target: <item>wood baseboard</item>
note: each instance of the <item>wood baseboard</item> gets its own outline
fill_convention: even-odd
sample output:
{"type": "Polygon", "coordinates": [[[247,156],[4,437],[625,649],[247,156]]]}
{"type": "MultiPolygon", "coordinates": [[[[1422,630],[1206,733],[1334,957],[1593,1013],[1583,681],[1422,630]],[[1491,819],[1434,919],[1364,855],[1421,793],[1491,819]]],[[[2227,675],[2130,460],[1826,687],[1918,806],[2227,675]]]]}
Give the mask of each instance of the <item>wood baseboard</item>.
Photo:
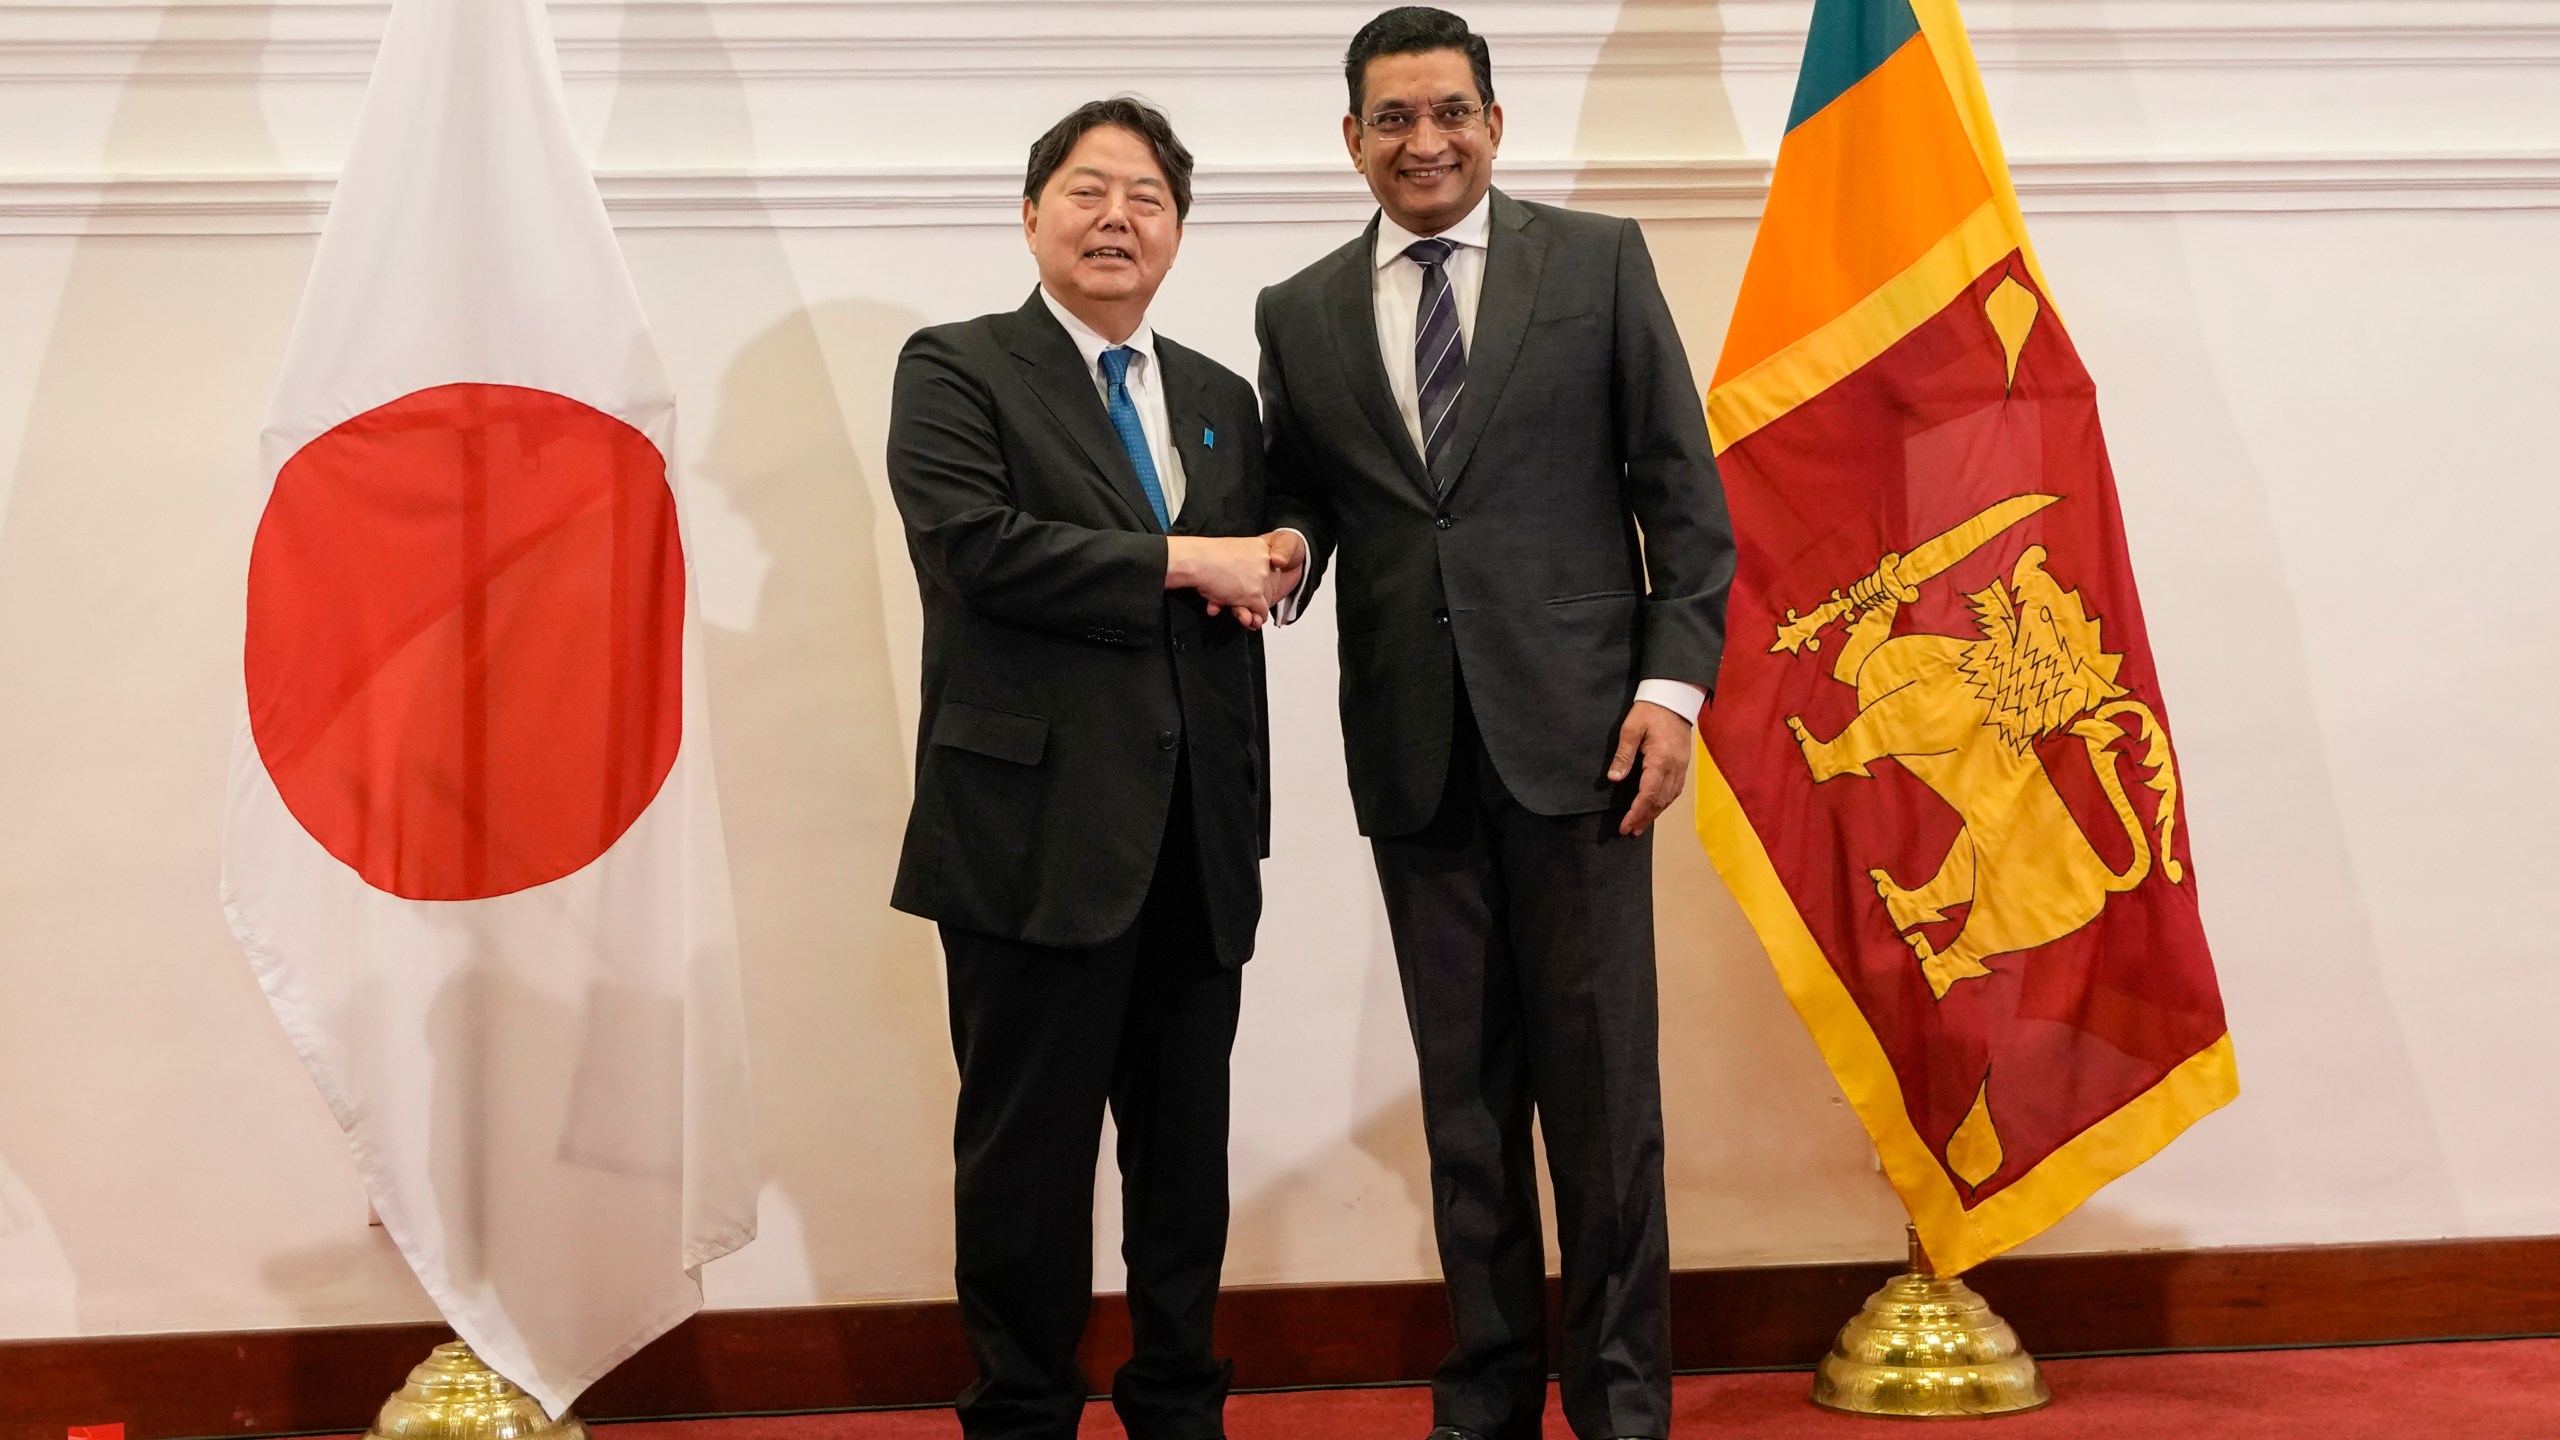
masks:
{"type": "MultiPolygon", "coordinates": [[[[2408,1341],[2560,1333],[2560,1237],[2014,1258],[1989,1263],[1968,1277],[2039,1355],[2408,1341]]],[[[434,1324],[0,1342],[0,1440],[60,1440],[66,1425],[124,1422],[132,1440],[361,1430],[410,1367],[450,1333],[434,1324]]],[[[578,1409],[593,1420],[937,1404],[956,1394],[970,1373],[955,1305],[946,1301],[705,1312],[650,1346],[590,1391],[578,1409]]],[[[1235,1359],[1240,1389],[1409,1382],[1426,1378],[1448,1345],[1445,1303],[1436,1282],[1245,1287],[1221,1298],[1222,1348],[1235,1359]]],[[[1849,1263],[1679,1272],[1672,1283],[1674,1351],[1683,1370],[1810,1366],[1842,1322],[1896,1267],[1849,1263]]],[[[1127,1313],[1116,1296],[1099,1298],[1084,1350],[1088,1374],[1106,1378],[1128,1349],[1127,1313]]]]}

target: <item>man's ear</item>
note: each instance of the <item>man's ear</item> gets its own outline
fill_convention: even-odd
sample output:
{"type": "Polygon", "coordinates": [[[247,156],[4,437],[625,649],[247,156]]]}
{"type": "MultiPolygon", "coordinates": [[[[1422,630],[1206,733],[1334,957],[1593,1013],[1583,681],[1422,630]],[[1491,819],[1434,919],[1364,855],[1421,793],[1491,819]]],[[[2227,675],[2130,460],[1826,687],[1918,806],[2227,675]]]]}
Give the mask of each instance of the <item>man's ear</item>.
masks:
{"type": "Polygon", "coordinates": [[[1486,118],[1490,148],[1494,153],[1498,154],[1503,128],[1503,113],[1498,103],[1491,103],[1486,106],[1486,118]]]}
{"type": "Polygon", "coordinates": [[[1026,248],[1036,253],[1036,200],[1026,196],[1022,205],[1022,221],[1026,248]]]}
{"type": "Polygon", "coordinates": [[[1356,170],[1362,170],[1361,123],[1358,117],[1346,113],[1342,122],[1344,139],[1347,150],[1356,170]]]}

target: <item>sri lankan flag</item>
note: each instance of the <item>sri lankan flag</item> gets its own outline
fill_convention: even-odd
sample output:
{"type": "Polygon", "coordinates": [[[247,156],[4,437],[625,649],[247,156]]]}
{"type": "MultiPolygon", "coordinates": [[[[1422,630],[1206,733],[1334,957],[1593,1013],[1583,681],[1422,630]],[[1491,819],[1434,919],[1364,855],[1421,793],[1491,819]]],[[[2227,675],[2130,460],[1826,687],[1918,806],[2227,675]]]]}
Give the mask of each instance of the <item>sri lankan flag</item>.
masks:
{"type": "Polygon", "coordinates": [[[2232,1051],[2196,898],[2174,751],[2138,602],[2093,391],[2034,257],[1954,0],[1818,0],[1788,133],[1707,408],[1741,551],[1717,699],[1702,733],[1698,810],[1701,835],[1873,1140],[1938,1272],[1952,1275],[2031,1237],[2237,1093],[2232,1051]]]}

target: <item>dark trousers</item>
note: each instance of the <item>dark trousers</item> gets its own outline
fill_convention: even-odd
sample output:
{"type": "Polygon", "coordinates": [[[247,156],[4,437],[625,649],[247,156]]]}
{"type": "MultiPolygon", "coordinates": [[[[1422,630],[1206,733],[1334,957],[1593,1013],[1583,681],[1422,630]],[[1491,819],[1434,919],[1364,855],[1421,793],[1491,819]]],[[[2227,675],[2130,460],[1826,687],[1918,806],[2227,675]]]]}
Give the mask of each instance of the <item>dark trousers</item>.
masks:
{"type": "Polygon", "coordinates": [[[1581,1438],[1669,1434],[1668,1266],[1649,838],[1617,835],[1629,789],[1607,813],[1555,818],[1526,812],[1505,788],[1483,748],[1461,688],[1449,775],[1439,812],[1423,832],[1372,841],[1419,1063],[1438,1246],[1450,1298],[1455,1344],[1433,1379],[1435,1423],[1460,1426],[1493,1440],[1536,1440],[1546,1395],[1544,1252],[1531,1138],[1533,1108],[1544,1136],[1562,1254],[1561,1394],[1567,1419],[1581,1438]]]}
{"type": "Polygon", "coordinates": [[[1226,1240],[1229,1061],[1239,1013],[1240,973],[1217,964],[1201,895],[1189,809],[1179,784],[1151,893],[1137,925],[1119,940],[1087,950],[1033,946],[943,927],[953,1040],[961,1078],[955,1126],[956,1279],[960,1308],[980,1377],[960,1396],[959,1415],[968,1440],[1073,1440],[1088,1390],[1075,1353],[1090,1311],[1093,1191],[1105,1104],[1117,1125],[1134,1355],[1112,1383],[1113,1403],[1131,1440],[1208,1440],[1219,1435],[1231,1367],[1213,1354],[1212,1323],[1226,1240]]]}

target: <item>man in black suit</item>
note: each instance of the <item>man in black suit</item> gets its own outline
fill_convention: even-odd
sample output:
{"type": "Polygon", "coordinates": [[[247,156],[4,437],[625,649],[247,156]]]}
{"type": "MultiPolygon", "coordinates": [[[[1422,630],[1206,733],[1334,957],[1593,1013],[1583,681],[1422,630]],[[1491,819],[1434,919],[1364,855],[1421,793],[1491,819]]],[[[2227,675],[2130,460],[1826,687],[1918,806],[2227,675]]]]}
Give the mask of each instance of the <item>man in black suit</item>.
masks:
{"type": "Polygon", "coordinates": [[[1258,315],[1275,525],[1291,616],[1337,555],[1342,717],[1355,811],[1373,846],[1417,1049],[1439,1245],[1457,1343],[1434,1379],[1435,1440],[1525,1440],[1538,1434],[1545,1390],[1543,1252],[1530,1133],[1533,1112],[1542,1120],[1562,1248],[1564,1412],[1584,1440],[1668,1433],[1668,1274],[1648,826],[1685,784],[1694,720],[1718,669],[1733,545],[1695,382],[1635,223],[1516,202],[1490,186],[1502,125],[1485,42],[1447,11],[1410,6],[1381,14],[1349,46],[1346,144],[1382,209],[1364,235],[1262,295],[1258,315]]]}
{"type": "Polygon", "coordinates": [[[1032,147],[1022,218],[1041,284],[1021,309],[918,332],[897,368],[888,467],[923,599],[924,643],[916,792],[892,903],[940,923],[960,1088],[955,1126],[957,1292],[979,1373],[959,1404],[970,1440],[1072,1440],[1087,1389],[1074,1357],[1091,1301],[1092,1189],[1105,1104],[1118,1125],[1134,1355],[1113,1382],[1113,1402],[1132,1440],[1214,1440],[1230,1372],[1211,1347],[1227,1220],[1228,1071],[1243,965],[1253,948],[1268,827],[1261,627],[1274,570],[1259,531],[1266,501],[1256,399],[1240,376],[1150,330],[1146,310],[1179,249],[1192,162],[1159,112],[1125,98],[1080,107],[1032,147]]]}

